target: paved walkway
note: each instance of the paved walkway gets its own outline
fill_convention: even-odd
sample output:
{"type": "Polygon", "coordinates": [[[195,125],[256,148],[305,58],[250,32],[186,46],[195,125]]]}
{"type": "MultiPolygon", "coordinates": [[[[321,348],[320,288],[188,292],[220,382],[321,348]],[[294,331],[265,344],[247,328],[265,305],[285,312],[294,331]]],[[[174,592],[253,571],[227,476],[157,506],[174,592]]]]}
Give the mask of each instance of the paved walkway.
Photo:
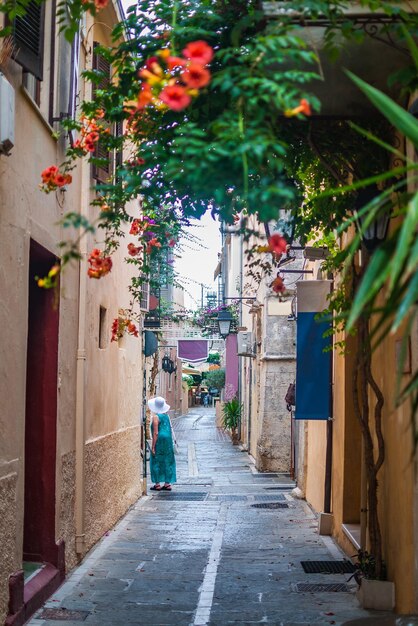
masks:
{"type": "Polygon", "coordinates": [[[300,563],[306,560],[341,560],[344,556],[330,538],[318,536],[316,518],[306,503],[292,497],[293,482],[285,475],[256,473],[248,455],[231,444],[229,437],[214,426],[214,410],[194,407],[188,415],[174,421],[180,449],[177,459],[179,481],[172,492],[154,493],[141,499],[70,575],[68,579],[28,624],[32,626],[61,626],[63,618],[70,626],[88,625],[113,626],[153,625],[215,626],[257,624],[274,624],[278,626],[319,626],[340,625],[347,620],[370,615],[359,608],[354,593],[355,585],[350,581],[345,591],[331,592],[303,585],[339,583],[346,585],[349,574],[306,574],[300,563]]]}

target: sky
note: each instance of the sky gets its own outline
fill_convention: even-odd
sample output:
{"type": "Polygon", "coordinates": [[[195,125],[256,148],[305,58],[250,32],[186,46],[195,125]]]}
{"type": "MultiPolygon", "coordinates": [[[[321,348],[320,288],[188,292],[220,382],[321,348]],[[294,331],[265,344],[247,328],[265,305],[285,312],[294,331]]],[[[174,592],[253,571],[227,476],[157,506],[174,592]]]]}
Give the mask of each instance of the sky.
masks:
{"type": "Polygon", "coordinates": [[[185,287],[185,308],[190,309],[200,308],[203,283],[204,301],[208,290],[217,292],[217,284],[214,280],[214,272],[218,262],[218,255],[221,251],[221,237],[219,229],[219,222],[213,220],[209,211],[199,220],[196,220],[193,226],[189,227],[187,231],[200,240],[200,244],[195,242],[191,242],[183,238],[180,252],[175,251],[179,256],[175,262],[175,268],[179,276],[180,283],[185,287]]]}

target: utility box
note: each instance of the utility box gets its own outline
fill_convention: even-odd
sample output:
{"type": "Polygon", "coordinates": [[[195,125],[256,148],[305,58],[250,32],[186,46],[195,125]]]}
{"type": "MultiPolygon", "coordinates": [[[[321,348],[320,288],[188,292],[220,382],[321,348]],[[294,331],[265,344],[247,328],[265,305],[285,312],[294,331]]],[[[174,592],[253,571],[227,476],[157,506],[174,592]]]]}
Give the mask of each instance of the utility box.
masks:
{"type": "Polygon", "coordinates": [[[15,92],[13,87],[7,80],[4,75],[0,73],[0,154],[4,154],[8,156],[14,145],[15,113],[15,92]]]}
{"type": "Polygon", "coordinates": [[[254,357],[252,332],[246,331],[239,331],[237,337],[237,352],[238,356],[247,356],[254,357]]]}

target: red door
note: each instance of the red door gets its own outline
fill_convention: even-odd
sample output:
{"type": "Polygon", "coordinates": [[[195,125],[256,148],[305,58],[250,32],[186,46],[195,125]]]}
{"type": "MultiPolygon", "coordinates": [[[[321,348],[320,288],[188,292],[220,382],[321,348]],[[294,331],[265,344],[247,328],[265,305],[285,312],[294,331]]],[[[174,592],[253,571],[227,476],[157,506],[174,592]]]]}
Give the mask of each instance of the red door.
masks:
{"type": "Polygon", "coordinates": [[[34,241],[31,241],[30,250],[29,281],[29,304],[28,327],[26,396],[25,437],[25,484],[24,515],[24,538],[23,549],[25,561],[49,562],[57,567],[58,556],[55,538],[56,458],[58,351],[59,317],[58,305],[59,299],[55,297],[54,290],[44,290],[37,286],[35,276],[44,276],[56,261],[56,257],[34,241]]]}

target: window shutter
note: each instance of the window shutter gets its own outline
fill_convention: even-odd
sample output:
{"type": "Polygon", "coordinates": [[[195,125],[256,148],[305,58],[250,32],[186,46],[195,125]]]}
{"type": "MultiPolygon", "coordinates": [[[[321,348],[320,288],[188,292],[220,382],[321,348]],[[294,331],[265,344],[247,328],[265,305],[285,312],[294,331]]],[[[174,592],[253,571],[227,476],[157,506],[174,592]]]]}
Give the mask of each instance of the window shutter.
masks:
{"type": "Polygon", "coordinates": [[[140,310],[148,312],[149,310],[149,295],[150,297],[149,288],[149,284],[148,282],[144,282],[141,286],[141,293],[140,306],[140,310]]]}
{"type": "MultiPolygon", "coordinates": [[[[112,153],[102,146],[99,140],[99,142],[93,156],[103,160],[102,164],[98,165],[93,165],[92,176],[99,183],[104,183],[110,178],[113,173],[113,157],[112,153]],[[108,161],[105,165],[104,160],[108,161]]],[[[104,90],[110,85],[111,69],[110,63],[101,55],[95,50],[100,44],[94,41],[93,48],[93,69],[102,72],[103,76],[98,84],[93,84],[93,89],[92,98],[95,99],[97,89],[104,90]]]]}
{"type": "Polygon", "coordinates": [[[22,16],[17,16],[14,21],[13,26],[13,34],[14,44],[17,50],[14,59],[22,66],[24,70],[32,74],[39,80],[43,80],[43,59],[44,37],[44,3],[32,0],[26,8],[26,13],[22,16]]]}
{"type": "Polygon", "coordinates": [[[75,35],[72,43],[71,58],[71,67],[70,90],[68,108],[68,115],[70,119],[76,119],[77,108],[78,92],[79,71],[80,49],[81,36],[79,30],[75,35]]]}

